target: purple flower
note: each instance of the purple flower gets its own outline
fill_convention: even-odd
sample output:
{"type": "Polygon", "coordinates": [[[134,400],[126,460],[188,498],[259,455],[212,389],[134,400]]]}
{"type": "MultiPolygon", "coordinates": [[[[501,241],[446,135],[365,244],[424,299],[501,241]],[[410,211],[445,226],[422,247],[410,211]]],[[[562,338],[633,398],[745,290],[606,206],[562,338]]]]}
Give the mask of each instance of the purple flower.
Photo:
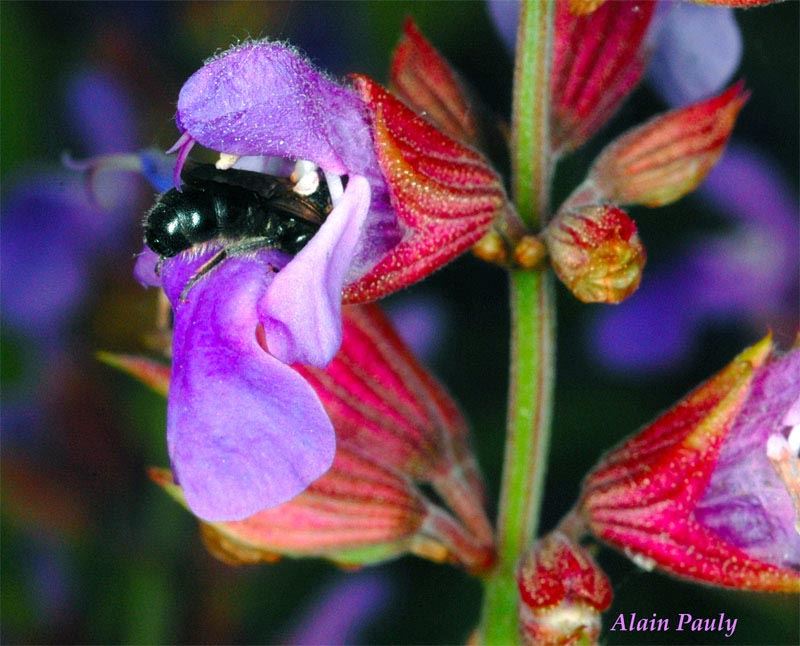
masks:
{"type": "Polygon", "coordinates": [[[742,38],[732,9],[723,7],[710,7],[681,2],[667,2],[659,13],[656,26],[656,47],[647,73],[651,84],[671,106],[682,106],[712,96],[729,84],[740,63],[742,52],[742,38]]]}
{"type": "Polygon", "coordinates": [[[429,295],[422,295],[417,294],[396,299],[387,305],[385,311],[400,336],[409,347],[417,358],[430,363],[435,357],[436,351],[441,348],[442,338],[446,336],[449,320],[449,314],[441,300],[429,295]]]}
{"type": "Polygon", "coordinates": [[[779,477],[781,459],[794,463],[794,480],[800,463],[797,459],[799,420],[791,416],[800,404],[800,351],[796,350],[768,363],[756,377],[750,394],[734,425],[721,448],[717,464],[707,488],[695,511],[698,521],[747,553],[750,557],[785,568],[800,569],[800,535],[797,531],[798,513],[790,494],[790,485],[779,477]],[[771,444],[794,446],[781,458],[782,449],[769,449],[771,444]],[[788,426],[793,426],[787,439],[781,431],[788,426]]]}
{"type": "Polygon", "coordinates": [[[242,44],[207,62],[182,86],[176,120],[182,134],[173,150],[179,151],[174,175],[177,179],[195,141],[220,153],[219,168],[237,168],[292,177],[295,191],[310,195],[324,176],[333,207],[316,234],[294,257],[273,251],[227,258],[184,293],[187,282],[210,256],[192,251],[164,260],[157,275],[158,255],[145,248],[137,263],[136,275],[144,285],[162,285],[175,311],[172,384],[168,404],[168,441],[172,463],[192,511],[208,520],[238,520],[288,500],[326,472],[334,455],[334,432],[317,396],[289,366],[295,362],[324,368],[335,355],[342,341],[341,304],[345,289],[368,284],[349,302],[372,300],[421,278],[481,237],[504,194],[489,167],[485,167],[486,198],[473,173],[481,172],[482,158],[447,139],[364,76],[355,88],[336,84],[287,45],[262,41],[242,44]],[[452,164],[469,164],[470,178],[456,214],[448,203],[430,205],[430,193],[452,199],[463,187],[438,169],[452,164]],[[390,172],[379,158],[378,135],[397,147],[399,138],[415,160],[430,160],[433,171],[419,170],[401,153],[392,158],[390,172]],[[413,183],[403,196],[410,205],[403,220],[398,216],[397,196],[385,177],[405,163],[401,180],[413,183]],[[445,210],[448,217],[428,222],[427,211],[445,210]],[[372,271],[380,263],[387,265],[391,276],[372,271]],[[378,134],[375,120],[385,128],[378,134]]]}
{"type": "Polygon", "coordinates": [[[371,619],[385,608],[392,595],[391,581],[387,577],[375,572],[365,572],[343,577],[325,588],[306,609],[298,625],[289,637],[280,638],[280,642],[297,646],[336,646],[356,643],[365,626],[371,619]]]}
{"type": "MultiPolygon", "coordinates": [[[[131,178],[118,174],[106,177],[100,186],[104,197],[102,207],[88,198],[86,187],[79,177],[62,170],[30,172],[12,182],[3,204],[2,273],[3,312],[6,322],[42,342],[58,345],[65,328],[86,294],[91,266],[103,253],[113,253],[119,249],[135,219],[132,213],[133,204],[131,178]]],[[[79,132],[84,127],[93,134],[88,143],[90,152],[100,152],[135,138],[126,91],[109,76],[95,71],[82,71],[70,78],[66,100],[69,110],[75,117],[74,126],[79,132]],[[115,124],[113,131],[99,126],[110,121],[115,124]]]]}
{"type": "Polygon", "coordinates": [[[346,280],[370,252],[362,243],[369,215],[374,224],[375,203],[370,180],[388,205],[360,99],[350,90],[331,82],[288,47],[273,43],[249,43],[207,63],[186,82],[179,96],[177,122],[183,133],[176,170],[178,174],[194,141],[236,158],[236,167],[273,172],[287,166],[280,158],[308,160],[295,168],[318,182],[317,166],[326,176],[334,208],[309,243],[294,257],[272,250],[245,257],[228,258],[182,296],[185,285],[210,255],[182,254],[164,262],[159,278],[154,271],[157,256],[147,249],[138,260],[136,274],[144,284],[162,284],[175,312],[172,377],[168,408],[168,445],[173,468],[193,512],[208,520],[238,520],[291,499],[329,469],[335,450],[335,434],[316,394],[288,364],[298,362],[324,367],[341,345],[341,293],[346,280]],[[340,175],[349,175],[345,189],[340,175]]]}

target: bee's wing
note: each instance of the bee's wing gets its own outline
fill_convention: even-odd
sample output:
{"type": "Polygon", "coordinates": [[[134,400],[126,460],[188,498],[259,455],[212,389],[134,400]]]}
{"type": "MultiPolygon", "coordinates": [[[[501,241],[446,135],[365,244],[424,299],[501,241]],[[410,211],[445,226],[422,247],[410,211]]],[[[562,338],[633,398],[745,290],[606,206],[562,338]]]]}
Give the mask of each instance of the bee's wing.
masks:
{"type": "Polygon", "coordinates": [[[279,195],[274,197],[269,200],[268,205],[271,210],[278,211],[291,216],[316,224],[321,224],[324,219],[323,214],[311,203],[303,197],[293,192],[290,192],[284,195],[279,195]]]}
{"type": "Polygon", "coordinates": [[[293,185],[289,179],[256,172],[234,169],[220,170],[210,164],[199,164],[187,168],[181,176],[187,185],[205,189],[209,183],[221,184],[242,189],[256,194],[265,200],[268,208],[317,224],[323,223],[324,216],[312,202],[292,191],[293,185]]]}
{"type": "Polygon", "coordinates": [[[232,169],[221,170],[210,164],[199,164],[186,168],[181,177],[187,185],[202,188],[204,184],[211,182],[240,188],[255,193],[264,198],[269,199],[291,189],[291,184],[288,179],[251,171],[232,169]]]}

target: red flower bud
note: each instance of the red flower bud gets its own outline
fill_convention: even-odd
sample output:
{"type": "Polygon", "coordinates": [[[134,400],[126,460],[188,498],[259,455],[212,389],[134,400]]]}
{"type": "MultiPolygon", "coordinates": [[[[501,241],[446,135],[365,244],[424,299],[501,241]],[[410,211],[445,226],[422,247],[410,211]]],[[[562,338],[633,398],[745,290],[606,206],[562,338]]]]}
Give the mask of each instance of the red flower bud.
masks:
{"type": "Polygon", "coordinates": [[[563,533],[556,531],[536,543],[521,563],[517,576],[520,595],[520,625],[523,642],[531,646],[557,646],[584,643],[596,643],[601,625],[600,614],[610,606],[612,598],[612,589],[607,577],[585,550],[573,542],[563,533]]]}
{"type": "Polygon", "coordinates": [[[788,459],[794,460],[794,487],[799,486],[800,463],[795,456],[778,455],[769,449],[787,437],[787,417],[793,403],[800,399],[800,351],[795,350],[783,357],[770,359],[771,342],[768,338],[741,353],[733,362],[628,441],[605,457],[584,482],[581,508],[593,534],[621,549],[637,561],[693,581],[734,588],[764,591],[800,591],[800,537],[797,533],[797,517],[788,483],[777,467],[788,459]]]}
{"type": "Polygon", "coordinates": [[[558,0],[555,21],[555,38],[551,77],[552,107],[552,146],[555,153],[563,153],[579,147],[605,124],[640,80],[646,64],[645,38],[657,3],[650,1],[607,2],[592,12],[600,2],[596,0],[558,0]]]}
{"type": "Polygon", "coordinates": [[[427,118],[449,136],[463,143],[477,145],[478,129],[472,109],[461,81],[449,64],[422,34],[412,18],[407,18],[404,27],[404,33],[393,54],[390,73],[393,89],[401,99],[427,118]]]}
{"type": "Polygon", "coordinates": [[[641,204],[654,207],[668,204],[677,200],[696,188],[720,158],[735,124],[736,118],[749,96],[740,81],[718,96],[656,117],[620,137],[602,152],[590,172],[588,181],[595,183],[600,193],[609,201],[621,204],[641,204]]]}
{"type": "Polygon", "coordinates": [[[636,224],[624,211],[611,205],[599,206],[590,205],[560,211],[542,233],[556,274],[577,298],[584,302],[618,303],[628,297],[638,288],[646,258],[646,254],[637,232],[636,224]]]}

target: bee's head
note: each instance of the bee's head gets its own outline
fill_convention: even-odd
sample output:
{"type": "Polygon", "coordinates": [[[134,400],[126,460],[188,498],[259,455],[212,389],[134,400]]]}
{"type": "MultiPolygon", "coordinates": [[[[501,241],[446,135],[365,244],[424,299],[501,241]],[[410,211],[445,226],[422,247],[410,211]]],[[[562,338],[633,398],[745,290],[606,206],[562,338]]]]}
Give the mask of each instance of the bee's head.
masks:
{"type": "Polygon", "coordinates": [[[144,240],[147,246],[162,257],[172,257],[198,243],[209,240],[217,234],[217,223],[212,198],[204,192],[190,189],[181,192],[173,189],[163,194],[146,216],[145,223],[144,240]]]}

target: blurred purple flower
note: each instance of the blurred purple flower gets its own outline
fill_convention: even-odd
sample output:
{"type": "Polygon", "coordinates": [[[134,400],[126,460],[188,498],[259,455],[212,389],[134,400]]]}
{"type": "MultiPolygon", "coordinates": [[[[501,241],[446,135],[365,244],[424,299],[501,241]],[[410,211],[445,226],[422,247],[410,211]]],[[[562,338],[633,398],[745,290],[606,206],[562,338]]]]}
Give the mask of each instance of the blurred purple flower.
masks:
{"type": "Polygon", "coordinates": [[[289,636],[280,639],[280,643],[290,644],[294,646],[341,646],[358,643],[365,627],[372,619],[386,608],[392,595],[391,581],[385,576],[373,571],[350,575],[345,575],[324,589],[304,612],[296,627],[289,636]]]}
{"type": "MultiPolygon", "coordinates": [[[[65,171],[30,172],[14,182],[4,197],[0,277],[2,284],[4,319],[10,326],[55,349],[68,323],[88,291],[90,267],[103,255],[116,252],[134,222],[130,178],[120,174],[103,178],[102,193],[110,202],[106,210],[90,200],[84,182],[73,173],[65,171]]],[[[133,141],[135,134],[129,107],[129,99],[123,87],[109,76],[101,73],[84,71],[76,74],[69,83],[66,101],[76,121],[73,125],[80,134],[91,134],[89,152],[96,152],[133,141]]]]}
{"type": "Polygon", "coordinates": [[[66,113],[76,140],[81,142],[87,151],[94,155],[135,149],[138,141],[136,122],[136,116],[131,98],[115,78],[106,73],[91,69],[77,72],[68,80],[66,92],[66,113]]]}
{"type": "Polygon", "coordinates": [[[424,361],[431,361],[441,345],[443,337],[446,333],[448,315],[441,300],[432,296],[418,295],[400,297],[391,301],[386,307],[386,312],[400,336],[418,358],[424,361]]]}
{"type": "Polygon", "coordinates": [[[487,0],[487,9],[500,38],[510,52],[514,52],[516,43],[517,27],[519,20],[520,8],[520,4],[519,0],[487,0]]]}
{"type": "Polygon", "coordinates": [[[645,372],[671,369],[692,352],[699,331],[710,323],[733,320],[750,325],[760,334],[769,326],[790,338],[797,325],[799,211],[793,191],[777,166],[765,157],[742,145],[732,144],[699,191],[699,195],[720,212],[735,217],[733,230],[697,241],[672,257],[669,268],[656,268],[645,276],[640,290],[634,297],[614,308],[603,310],[596,319],[591,340],[598,358],[609,370],[645,372]]]}
{"type": "Polygon", "coordinates": [[[729,83],[739,66],[742,53],[742,39],[732,8],[703,6],[685,2],[663,2],[656,20],[656,47],[647,73],[650,83],[669,105],[677,107],[689,104],[716,94],[729,83]]]}

